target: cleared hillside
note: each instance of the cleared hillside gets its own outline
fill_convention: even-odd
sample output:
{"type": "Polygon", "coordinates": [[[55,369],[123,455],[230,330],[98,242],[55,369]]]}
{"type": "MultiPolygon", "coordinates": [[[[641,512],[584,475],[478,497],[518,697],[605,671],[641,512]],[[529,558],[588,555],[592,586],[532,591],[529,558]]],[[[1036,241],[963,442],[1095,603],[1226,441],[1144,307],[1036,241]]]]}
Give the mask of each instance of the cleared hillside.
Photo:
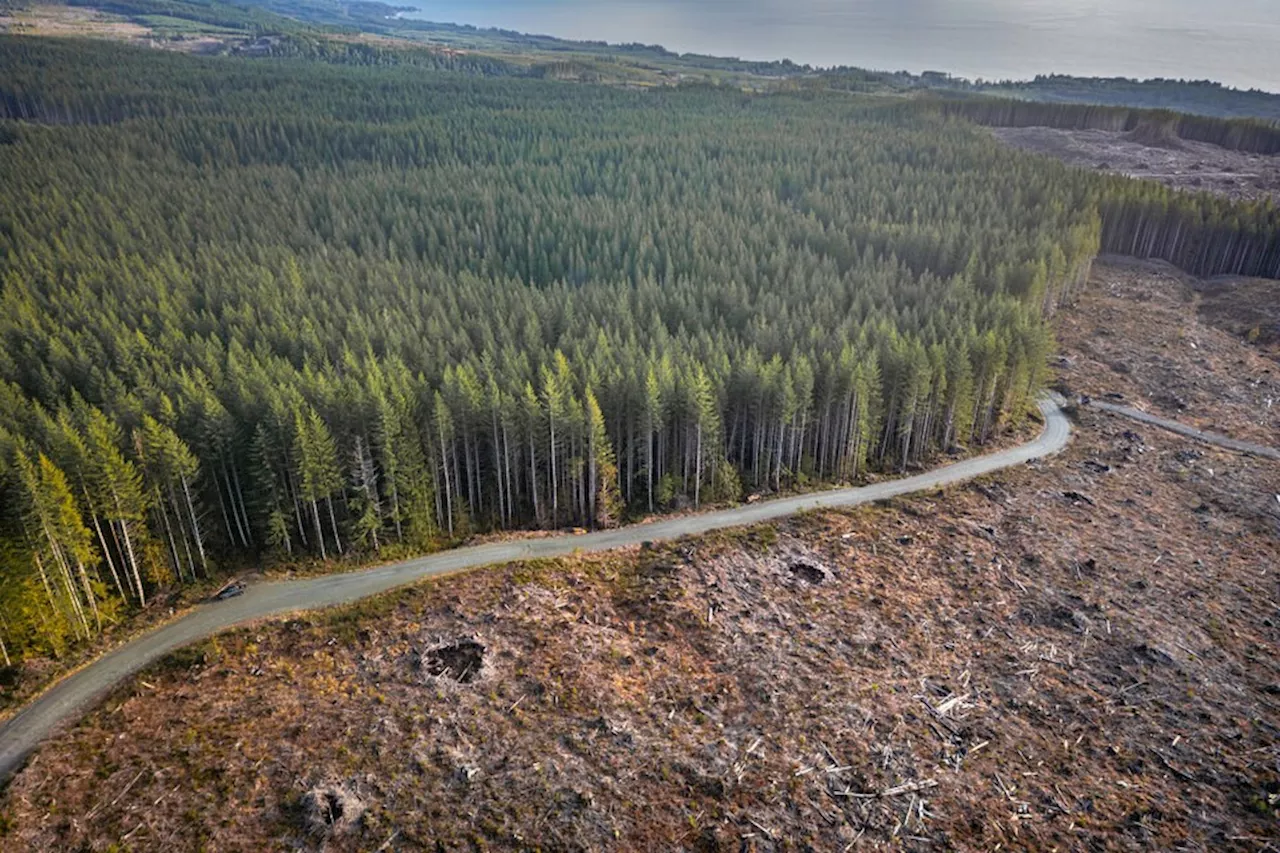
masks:
{"type": "MultiPolygon", "coordinates": [[[[1278,642],[1273,566],[1280,560],[1280,469],[1083,409],[1076,443],[1061,457],[942,495],[926,495],[850,514],[821,513],[780,524],[605,557],[521,565],[441,581],[359,607],[234,633],[180,655],[118,692],[101,710],[39,754],[4,795],[5,848],[99,846],[121,838],[138,850],[209,845],[232,850],[326,842],[330,849],[591,848],[734,850],[831,849],[854,843],[930,848],[1054,847],[1256,849],[1279,817],[1280,667],[1266,651],[1278,642]]],[[[1064,381],[1090,391],[1121,380],[1134,403],[1157,397],[1162,379],[1144,370],[1106,370],[1084,346],[1100,323],[1117,336],[1142,323],[1151,337],[1132,339],[1128,357],[1191,366],[1201,357],[1189,346],[1167,351],[1161,341],[1202,342],[1214,382],[1241,402],[1270,363],[1243,343],[1198,322],[1189,290],[1168,277],[1103,266],[1077,306],[1063,313],[1064,381]]]]}

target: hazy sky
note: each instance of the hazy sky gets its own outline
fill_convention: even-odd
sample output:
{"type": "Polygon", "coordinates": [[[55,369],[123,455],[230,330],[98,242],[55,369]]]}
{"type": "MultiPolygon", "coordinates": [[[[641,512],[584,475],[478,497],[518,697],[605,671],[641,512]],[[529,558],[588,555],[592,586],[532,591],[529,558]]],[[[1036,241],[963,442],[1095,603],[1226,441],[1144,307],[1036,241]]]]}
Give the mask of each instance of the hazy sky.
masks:
{"type": "Polygon", "coordinates": [[[760,59],[788,58],[817,65],[848,64],[887,70],[943,70],[969,77],[1028,77],[1038,73],[1058,72],[1088,75],[1162,76],[1215,79],[1236,86],[1280,90],[1280,0],[683,0],[406,0],[422,9],[421,18],[514,29],[573,38],[660,43],[672,49],[760,59]]]}

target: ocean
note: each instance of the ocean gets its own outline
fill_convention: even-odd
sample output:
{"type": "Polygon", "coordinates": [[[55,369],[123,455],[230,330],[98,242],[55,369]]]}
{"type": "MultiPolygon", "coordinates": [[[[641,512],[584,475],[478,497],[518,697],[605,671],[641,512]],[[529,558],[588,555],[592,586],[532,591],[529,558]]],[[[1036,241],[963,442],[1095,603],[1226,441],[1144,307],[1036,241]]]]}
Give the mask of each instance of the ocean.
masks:
{"type": "Polygon", "coordinates": [[[1041,73],[1215,80],[1231,86],[1280,91],[1280,0],[890,0],[571,0],[408,0],[421,10],[412,16],[435,21],[498,27],[567,38],[660,44],[672,50],[767,60],[786,58],[815,65],[850,65],[880,70],[943,71],[976,80],[1026,79],[1041,73]]]}

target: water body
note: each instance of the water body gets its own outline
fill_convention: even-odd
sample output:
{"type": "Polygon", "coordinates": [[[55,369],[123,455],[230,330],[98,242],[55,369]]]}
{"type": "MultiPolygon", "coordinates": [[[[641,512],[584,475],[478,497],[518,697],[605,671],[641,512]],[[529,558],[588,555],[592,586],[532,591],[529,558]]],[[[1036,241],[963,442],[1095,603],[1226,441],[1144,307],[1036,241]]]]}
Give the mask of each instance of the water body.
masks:
{"type": "Polygon", "coordinates": [[[1079,75],[1212,79],[1232,86],[1280,91],[1280,4],[1275,0],[909,0],[507,0],[407,0],[422,9],[415,17],[436,21],[499,27],[566,38],[661,44],[672,50],[767,60],[789,58],[798,62],[826,66],[844,64],[883,70],[940,70],[975,79],[1025,79],[1041,73],[1066,73],[1079,75]]]}

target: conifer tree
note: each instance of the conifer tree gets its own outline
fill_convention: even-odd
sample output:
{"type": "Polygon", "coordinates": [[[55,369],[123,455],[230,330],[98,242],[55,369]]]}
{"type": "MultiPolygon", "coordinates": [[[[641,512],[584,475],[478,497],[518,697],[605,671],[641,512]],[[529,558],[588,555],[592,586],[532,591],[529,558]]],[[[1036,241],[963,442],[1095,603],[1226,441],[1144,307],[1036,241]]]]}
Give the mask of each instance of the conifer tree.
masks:
{"type": "Polygon", "coordinates": [[[132,582],[132,589],[140,606],[147,606],[147,597],[140,560],[148,539],[145,521],[149,510],[142,476],[133,462],[122,454],[123,435],[119,426],[98,409],[92,408],[88,410],[85,426],[85,444],[89,466],[88,480],[112,532],[113,542],[122,560],[122,571],[132,582]]]}
{"type": "Polygon", "coordinates": [[[326,505],[331,534],[336,551],[341,554],[343,549],[332,501],[333,495],[342,487],[343,481],[340,471],[335,441],[328,427],[314,407],[306,406],[295,411],[294,430],[294,457],[298,466],[297,476],[300,486],[300,499],[308,505],[311,512],[317,544],[322,559],[328,559],[321,519],[320,504],[322,500],[326,505]]]}
{"type": "Polygon", "coordinates": [[[102,616],[98,604],[103,592],[101,585],[91,582],[89,570],[97,564],[97,556],[92,547],[92,535],[83,523],[64,473],[42,452],[35,463],[19,451],[15,458],[15,465],[25,497],[24,523],[31,543],[31,553],[44,584],[52,608],[86,638],[102,630],[102,616]]]}
{"type": "Polygon", "coordinates": [[[603,413],[592,390],[588,388],[585,394],[586,410],[589,423],[588,430],[589,441],[588,450],[589,467],[588,486],[590,504],[589,513],[592,523],[600,527],[612,527],[618,522],[622,503],[617,483],[616,457],[608,436],[603,413]]]}

